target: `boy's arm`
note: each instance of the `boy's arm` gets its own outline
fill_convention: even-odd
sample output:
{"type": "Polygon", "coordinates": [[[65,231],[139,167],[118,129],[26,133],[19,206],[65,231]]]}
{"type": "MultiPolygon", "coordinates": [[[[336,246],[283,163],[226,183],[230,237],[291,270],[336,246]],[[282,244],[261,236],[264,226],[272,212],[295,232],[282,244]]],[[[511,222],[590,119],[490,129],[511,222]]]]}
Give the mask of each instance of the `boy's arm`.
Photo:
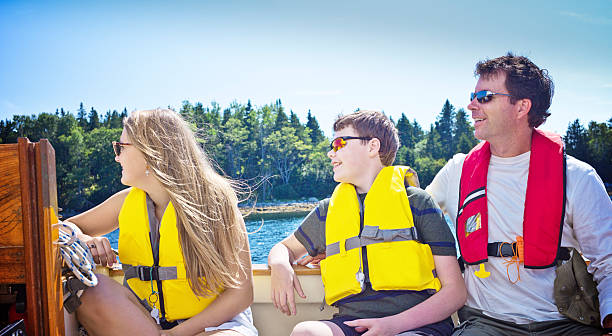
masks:
{"type": "Polygon", "coordinates": [[[297,259],[303,256],[308,251],[298,240],[293,234],[274,246],[270,251],[268,258],[268,263],[271,269],[271,298],[274,306],[282,312],[288,315],[296,315],[294,292],[294,287],[300,297],[305,298],[300,282],[291,265],[297,259]]]}
{"type": "Polygon", "coordinates": [[[466,300],[467,296],[464,280],[460,272],[457,260],[454,256],[441,256],[435,255],[433,256],[436,267],[436,271],[441,282],[441,290],[423,302],[405,311],[395,315],[374,319],[362,319],[346,322],[344,323],[353,327],[357,327],[357,331],[362,332],[367,329],[368,331],[362,336],[381,335],[395,335],[404,331],[413,329],[443,320],[462,307],[466,300]]]}

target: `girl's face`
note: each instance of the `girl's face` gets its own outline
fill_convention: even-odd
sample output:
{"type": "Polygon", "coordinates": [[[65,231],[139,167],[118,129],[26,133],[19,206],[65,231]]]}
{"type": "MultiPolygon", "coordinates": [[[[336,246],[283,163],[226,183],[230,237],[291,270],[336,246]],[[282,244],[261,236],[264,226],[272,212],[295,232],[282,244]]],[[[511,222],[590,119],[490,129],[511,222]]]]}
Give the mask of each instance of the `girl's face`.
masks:
{"type": "Polygon", "coordinates": [[[148,167],[144,157],[143,153],[134,146],[129,138],[125,129],[124,128],[120,137],[120,142],[125,144],[121,146],[120,154],[115,156],[115,160],[122,166],[122,174],[121,183],[125,185],[138,187],[144,183],[151,175],[147,176],[146,171],[148,167]]]}

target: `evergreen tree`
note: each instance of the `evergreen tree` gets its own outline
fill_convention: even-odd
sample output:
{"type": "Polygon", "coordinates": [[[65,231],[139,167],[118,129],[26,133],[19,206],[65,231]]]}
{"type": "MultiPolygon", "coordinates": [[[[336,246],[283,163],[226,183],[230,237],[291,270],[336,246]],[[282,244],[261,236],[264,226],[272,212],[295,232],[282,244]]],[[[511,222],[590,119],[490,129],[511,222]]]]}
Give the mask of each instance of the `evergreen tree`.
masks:
{"type": "Polygon", "coordinates": [[[580,123],[579,119],[577,119],[569,125],[564,138],[563,136],[565,142],[567,155],[568,154],[578,159],[586,162],[590,161],[589,148],[589,138],[586,130],[580,123]]]}
{"type": "Polygon", "coordinates": [[[413,133],[412,138],[413,138],[415,143],[417,143],[424,139],[424,133],[425,133],[420,125],[416,120],[417,119],[413,119],[412,128],[413,133]]]}
{"type": "Polygon", "coordinates": [[[99,116],[96,110],[92,107],[89,114],[89,120],[88,124],[87,129],[91,131],[100,127],[100,123],[99,116]]]}
{"type": "Polygon", "coordinates": [[[187,122],[191,122],[193,119],[193,111],[194,107],[193,106],[189,101],[185,100],[181,103],[181,108],[179,109],[179,113],[187,122]]]}
{"type": "Polygon", "coordinates": [[[110,142],[119,140],[122,130],[121,128],[110,129],[105,127],[100,127],[84,134],[84,148],[87,162],[89,181],[84,191],[86,199],[93,204],[98,204],[102,202],[122,188],[121,179],[121,166],[114,161],[115,155],[110,142]]]}
{"type": "Polygon", "coordinates": [[[0,119],[0,143],[3,144],[16,143],[18,138],[18,136],[16,130],[16,123],[13,121],[7,119],[6,121],[1,121],[0,119]]]}
{"type": "Polygon", "coordinates": [[[612,118],[606,123],[598,123],[594,121],[590,121],[587,133],[589,138],[589,154],[591,158],[588,163],[592,165],[600,176],[605,181],[612,181],[612,118]]]}
{"type": "Polygon", "coordinates": [[[113,110],[111,114],[111,115],[108,127],[112,129],[119,128],[121,129],[123,124],[123,119],[116,110],[113,110]]]}
{"type": "Polygon", "coordinates": [[[325,137],[319,126],[319,124],[314,116],[312,116],[310,109],[308,111],[306,127],[310,130],[310,134],[311,142],[314,146],[321,142],[325,140],[325,137]]]}
{"type": "Polygon", "coordinates": [[[413,126],[403,112],[396,125],[397,128],[401,146],[404,146],[408,148],[413,148],[416,142],[414,138],[414,133],[413,126]]]}
{"type": "Polygon", "coordinates": [[[223,115],[221,123],[223,125],[225,125],[232,116],[231,111],[229,108],[227,108],[223,110],[223,115]]]}
{"type": "Polygon", "coordinates": [[[453,139],[453,134],[455,114],[455,108],[450,103],[447,99],[435,123],[435,130],[439,136],[440,148],[440,157],[448,159],[451,157],[455,149],[455,145],[453,139]]]}
{"type": "Polygon", "coordinates": [[[281,104],[280,100],[279,98],[273,106],[272,107],[272,111],[276,112],[276,116],[274,126],[274,130],[280,130],[284,127],[288,126],[289,124],[288,118],[285,112],[284,113],[284,108],[281,104]]]}
{"type": "Polygon", "coordinates": [[[425,153],[420,153],[422,158],[427,156],[431,157],[435,159],[440,159],[440,158],[444,159],[447,151],[442,148],[442,143],[441,138],[437,130],[431,124],[430,130],[425,139],[425,153]]]}
{"type": "Polygon", "coordinates": [[[101,124],[105,127],[108,128],[109,128],[110,121],[111,117],[111,111],[109,110],[103,115],[101,124]]]}
{"type": "Polygon", "coordinates": [[[85,109],[83,103],[81,102],[77,111],[77,117],[78,125],[84,130],[88,129],[87,128],[88,123],[86,110],[85,109]]]}
{"type": "Polygon", "coordinates": [[[451,155],[455,153],[466,153],[470,151],[479,141],[474,137],[474,130],[468,120],[468,116],[463,108],[461,108],[457,111],[454,126],[454,138],[453,142],[456,146],[453,153],[451,155]]]}
{"type": "MultiPolygon", "coordinates": [[[[289,127],[290,127],[296,130],[296,135],[304,141],[308,141],[304,139],[305,135],[305,126],[302,125],[297,116],[292,110],[290,110],[289,121],[289,127]]],[[[308,140],[310,140],[309,136],[308,140]]],[[[307,142],[310,143],[310,141],[307,142]]]]}

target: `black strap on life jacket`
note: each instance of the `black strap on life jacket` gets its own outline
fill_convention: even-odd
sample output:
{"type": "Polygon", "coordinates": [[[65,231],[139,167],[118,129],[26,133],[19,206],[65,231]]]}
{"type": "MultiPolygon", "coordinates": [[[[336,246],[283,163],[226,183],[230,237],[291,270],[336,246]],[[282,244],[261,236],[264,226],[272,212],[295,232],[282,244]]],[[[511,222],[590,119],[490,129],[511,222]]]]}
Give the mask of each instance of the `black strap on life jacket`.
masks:
{"type": "MultiPolygon", "coordinates": [[[[154,262],[153,269],[159,268],[159,248],[160,234],[159,230],[161,225],[161,220],[158,220],[155,214],[155,207],[153,201],[147,194],[146,198],[148,217],[149,221],[150,233],[149,233],[152,250],[152,253],[154,262]]],[[[157,276],[155,280],[157,285],[157,288],[159,296],[160,310],[160,324],[164,324],[168,323],[166,316],[164,298],[163,290],[162,285],[162,280],[157,276]]]]}
{"type": "MultiPolygon", "coordinates": [[[[515,251],[517,251],[516,242],[511,243],[503,242],[493,242],[487,244],[487,255],[494,257],[511,257],[515,255],[515,251]]],[[[570,249],[566,247],[560,247],[557,256],[556,261],[564,261],[569,260],[571,256],[570,249]]],[[[465,263],[461,255],[458,260],[461,272],[463,273],[465,269],[465,263]]]]}

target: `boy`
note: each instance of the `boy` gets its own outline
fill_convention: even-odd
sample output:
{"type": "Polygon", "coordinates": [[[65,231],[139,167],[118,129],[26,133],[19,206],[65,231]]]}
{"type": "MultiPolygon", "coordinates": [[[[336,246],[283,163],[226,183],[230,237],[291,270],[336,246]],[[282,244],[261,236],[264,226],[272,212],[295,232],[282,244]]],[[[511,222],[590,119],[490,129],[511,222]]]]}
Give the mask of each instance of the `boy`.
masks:
{"type": "Polygon", "coordinates": [[[349,115],[339,117],[334,124],[335,137],[328,155],[332,163],[335,181],[340,182],[330,199],[323,200],[307,217],[295,233],[274,246],[270,251],[269,260],[272,276],[272,298],[275,306],[285,314],[296,314],[293,290],[304,297],[299,281],[290,264],[307,253],[312,257],[325,252],[326,258],[320,263],[327,303],[339,307],[339,312],[331,320],[301,322],[294,329],[292,335],[396,335],[450,335],[453,326],[449,316],[466,302],[466,290],[458,267],[453,237],[439,208],[427,193],[420,189],[404,185],[409,168],[391,166],[399,146],[397,130],[391,121],[382,113],[373,111],[359,111],[349,115]]]}

